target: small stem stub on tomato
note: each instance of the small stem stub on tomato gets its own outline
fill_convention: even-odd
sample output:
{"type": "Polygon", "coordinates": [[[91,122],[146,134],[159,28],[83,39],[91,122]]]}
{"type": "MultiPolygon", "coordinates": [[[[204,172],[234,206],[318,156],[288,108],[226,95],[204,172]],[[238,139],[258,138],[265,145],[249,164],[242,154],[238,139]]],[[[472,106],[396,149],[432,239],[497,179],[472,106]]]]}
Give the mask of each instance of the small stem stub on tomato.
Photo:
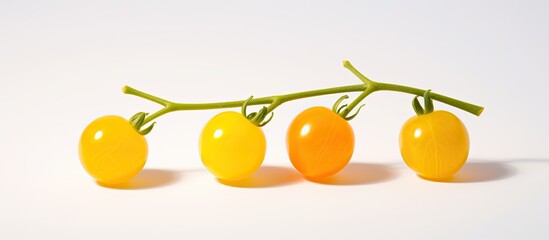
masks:
{"type": "Polygon", "coordinates": [[[270,112],[270,116],[266,121],[265,118],[269,115],[268,108],[264,106],[257,112],[253,112],[249,114],[247,114],[247,107],[249,103],[253,98],[253,96],[250,96],[242,105],[241,110],[241,114],[246,118],[253,124],[259,127],[263,127],[264,126],[271,121],[274,115],[274,112],[270,112]]]}
{"type": "Polygon", "coordinates": [[[366,92],[364,92],[349,104],[344,104],[340,106],[340,105],[344,100],[349,98],[349,96],[347,95],[342,96],[334,103],[331,110],[340,116],[347,121],[349,121],[355,118],[363,107],[366,105],[364,104],[360,105],[354,114],[350,115],[349,115],[351,110],[359,103],[369,94],[372,93],[367,90],[364,91],[366,92]]]}
{"type": "Polygon", "coordinates": [[[426,90],[423,96],[424,100],[424,107],[421,106],[418,99],[419,96],[415,96],[412,102],[412,104],[413,108],[417,115],[422,115],[430,113],[434,111],[434,105],[432,100],[430,96],[431,92],[430,88],[429,90],[426,90]]]}
{"type": "Polygon", "coordinates": [[[339,105],[341,104],[343,100],[347,99],[350,97],[347,95],[343,95],[333,104],[332,111],[333,111],[338,114],[347,106],[347,104],[339,105]]]}
{"type": "Polygon", "coordinates": [[[143,112],[139,112],[132,116],[129,121],[132,126],[138,133],[142,135],[146,135],[151,132],[156,122],[154,122],[146,128],[142,130],[141,129],[145,123],[145,119],[148,114],[148,113],[143,112]]]}

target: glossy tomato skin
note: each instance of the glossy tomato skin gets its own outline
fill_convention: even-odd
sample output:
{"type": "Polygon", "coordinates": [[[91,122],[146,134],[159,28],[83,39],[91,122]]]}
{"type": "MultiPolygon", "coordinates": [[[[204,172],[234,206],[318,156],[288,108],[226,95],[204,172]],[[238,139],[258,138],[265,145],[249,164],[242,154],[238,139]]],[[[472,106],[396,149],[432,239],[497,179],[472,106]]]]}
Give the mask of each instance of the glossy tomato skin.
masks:
{"type": "Polygon", "coordinates": [[[213,175],[222,180],[231,181],[239,180],[248,177],[254,173],[261,165],[265,156],[266,148],[266,141],[263,131],[257,126],[253,124],[240,113],[228,111],[229,112],[223,112],[213,117],[205,126],[201,134],[199,142],[199,149],[202,161],[205,166],[213,175]]]}
{"type": "Polygon", "coordinates": [[[295,117],[288,129],[286,141],[288,154],[292,164],[301,174],[308,178],[315,179],[327,177],[335,174],[345,167],[351,159],[354,149],[354,134],[352,128],[349,123],[340,116],[329,109],[324,107],[313,107],[304,111],[295,117]]]}
{"type": "Polygon", "coordinates": [[[401,155],[406,164],[420,176],[427,179],[431,179],[435,180],[450,177],[460,170],[465,163],[467,159],[469,151],[469,138],[467,130],[465,126],[458,117],[446,111],[439,110],[426,114],[412,117],[402,127],[399,138],[401,155]]]}
{"type": "Polygon", "coordinates": [[[95,179],[99,182],[105,184],[116,184],[125,182],[137,175],[145,165],[148,152],[147,142],[145,137],[136,132],[131,125],[128,120],[118,116],[103,116],[92,121],[85,129],[80,137],[79,146],[79,155],[81,163],[87,172],[95,179]]]}

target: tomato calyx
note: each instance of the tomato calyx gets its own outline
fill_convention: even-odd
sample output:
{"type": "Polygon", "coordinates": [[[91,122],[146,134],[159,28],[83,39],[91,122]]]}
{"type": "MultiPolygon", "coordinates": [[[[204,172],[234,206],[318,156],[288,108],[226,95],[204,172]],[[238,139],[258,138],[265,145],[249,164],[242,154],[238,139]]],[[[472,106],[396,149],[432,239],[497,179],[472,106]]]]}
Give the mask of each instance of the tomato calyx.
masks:
{"type": "Polygon", "coordinates": [[[363,107],[366,105],[364,104],[360,105],[356,112],[353,115],[349,116],[348,117],[346,111],[349,106],[350,105],[346,104],[340,105],[344,100],[349,98],[349,96],[347,95],[343,95],[336,101],[332,107],[332,111],[339,115],[340,116],[347,121],[349,121],[355,118],[363,107]]]}
{"type": "Polygon", "coordinates": [[[270,111],[270,117],[266,120],[265,120],[269,113],[269,112],[268,108],[264,106],[257,112],[253,112],[249,114],[247,114],[247,108],[248,104],[253,98],[253,96],[250,96],[243,104],[241,108],[241,114],[246,118],[253,124],[259,127],[263,127],[264,126],[271,121],[274,116],[274,112],[270,111]]]}
{"type": "Polygon", "coordinates": [[[434,105],[432,100],[430,96],[431,92],[431,89],[427,89],[429,90],[426,90],[423,96],[422,96],[424,100],[424,107],[421,106],[418,99],[419,96],[415,96],[412,102],[412,105],[414,110],[418,116],[428,114],[433,112],[434,110],[434,105]]]}
{"type": "Polygon", "coordinates": [[[145,119],[148,114],[149,113],[142,112],[138,112],[131,117],[129,121],[133,128],[141,135],[146,135],[151,132],[156,122],[153,122],[151,125],[144,129],[141,129],[145,123],[145,119]]]}

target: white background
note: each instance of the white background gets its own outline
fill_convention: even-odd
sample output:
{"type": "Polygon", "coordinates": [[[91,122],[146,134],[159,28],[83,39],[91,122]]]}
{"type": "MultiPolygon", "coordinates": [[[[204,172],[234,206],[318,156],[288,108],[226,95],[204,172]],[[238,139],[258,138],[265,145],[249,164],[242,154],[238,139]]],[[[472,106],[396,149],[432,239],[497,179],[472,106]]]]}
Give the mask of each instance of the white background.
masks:
{"type": "Polygon", "coordinates": [[[407,238],[415,239],[548,239],[549,193],[548,103],[549,19],[547,1],[234,1],[0,1],[0,142],[0,239],[150,239],[215,238],[272,239],[290,238],[353,239],[407,238]],[[315,183],[304,180],[291,166],[285,151],[285,131],[292,118],[305,108],[316,105],[330,106],[340,95],[335,95],[292,102],[277,108],[274,120],[263,129],[269,145],[263,167],[250,179],[235,186],[227,186],[215,180],[201,165],[197,143],[202,126],[218,111],[179,112],[163,116],[147,139],[149,144],[148,162],[143,172],[122,190],[100,187],[87,175],[79,163],[77,145],[81,132],[89,122],[102,115],[114,114],[128,117],[139,111],[155,112],[159,106],[138,98],[122,94],[121,89],[126,84],[177,102],[202,102],[238,99],[360,83],[340,62],[346,58],[373,80],[425,88],[487,107],[481,118],[435,102],[435,107],[452,111],[467,125],[471,139],[470,159],[451,183],[431,182],[419,178],[402,163],[398,148],[398,133],[404,121],[413,115],[410,95],[386,92],[375,93],[364,101],[368,105],[352,123],[356,137],[356,149],[350,165],[327,183],[315,183]]]}

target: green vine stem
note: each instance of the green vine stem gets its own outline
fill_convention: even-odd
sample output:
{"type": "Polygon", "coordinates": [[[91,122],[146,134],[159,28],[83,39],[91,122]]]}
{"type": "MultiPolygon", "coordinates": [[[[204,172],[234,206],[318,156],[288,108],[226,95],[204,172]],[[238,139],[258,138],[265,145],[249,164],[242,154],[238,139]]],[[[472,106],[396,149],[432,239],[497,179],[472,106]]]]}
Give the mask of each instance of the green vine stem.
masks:
{"type": "MultiPolygon", "coordinates": [[[[338,113],[344,118],[348,120],[352,119],[356,114],[349,117],[350,112],[365,98],[372,93],[379,91],[392,91],[406,93],[418,96],[423,96],[427,90],[406,86],[388,83],[378,82],[370,80],[353,67],[349,61],[344,61],[343,65],[359,78],[364,84],[351,85],[299,92],[280,95],[276,95],[257,98],[250,98],[242,100],[207,103],[178,103],[166,100],[138,90],[128,86],[123,86],[123,93],[133,95],[146,99],[164,106],[163,108],[154,113],[147,116],[140,125],[142,126],[163,115],[174,111],[191,110],[203,110],[242,107],[245,102],[247,106],[256,105],[268,105],[265,115],[269,114],[277,107],[286,102],[306,98],[333,94],[353,92],[362,92],[359,96],[338,113]]],[[[480,117],[484,107],[476,105],[430,91],[429,95],[431,99],[441,102],[460,109],[480,117]]]]}

